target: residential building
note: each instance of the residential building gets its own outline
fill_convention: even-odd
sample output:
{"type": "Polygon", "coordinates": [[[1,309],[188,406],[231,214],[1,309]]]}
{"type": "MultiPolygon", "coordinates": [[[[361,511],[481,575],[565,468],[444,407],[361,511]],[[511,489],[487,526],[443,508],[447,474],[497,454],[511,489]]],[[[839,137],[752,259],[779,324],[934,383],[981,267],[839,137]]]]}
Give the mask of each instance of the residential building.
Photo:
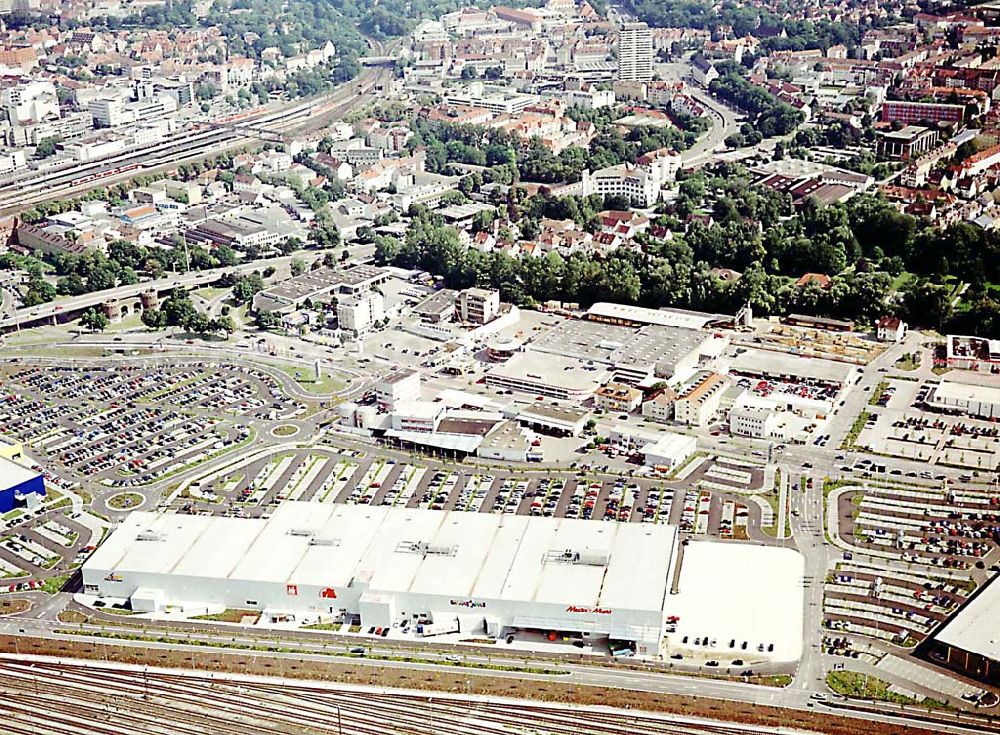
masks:
{"type": "Polygon", "coordinates": [[[692,74],[692,78],[700,85],[707,88],[710,83],[718,78],[719,74],[713,65],[703,56],[699,54],[694,57],[691,62],[692,74]]]}
{"type": "Polygon", "coordinates": [[[618,45],[617,78],[623,81],[650,81],[653,76],[653,45],[651,31],[646,23],[625,23],[618,33],[618,45]]]}
{"type": "Polygon", "coordinates": [[[674,405],[675,421],[691,426],[706,426],[711,422],[718,410],[721,401],[722,395],[731,382],[726,376],[716,373],[704,372],[699,374],[686,391],[677,398],[674,405]]]}
{"type": "Polygon", "coordinates": [[[594,404],[597,409],[608,412],[617,413],[630,413],[640,405],[642,395],[641,391],[629,385],[622,383],[611,382],[594,392],[594,404]]]}
{"type": "Polygon", "coordinates": [[[882,122],[902,122],[905,126],[923,122],[932,123],[962,123],[964,119],[965,109],[963,105],[940,103],[931,103],[904,101],[886,101],[882,103],[881,118],[882,122]]]}
{"type": "Polygon", "coordinates": [[[883,316],[877,321],[876,325],[877,339],[882,342],[892,342],[897,343],[902,341],[906,333],[907,328],[907,324],[897,317],[893,316],[883,316]]]}
{"type": "Polygon", "coordinates": [[[660,423],[667,423],[672,421],[674,417],[674,404],[677,398],[676,392],[669,388],[665,387],[652,395],[649,399],[642,403],[641,413],[645,417],[660,423]]]}

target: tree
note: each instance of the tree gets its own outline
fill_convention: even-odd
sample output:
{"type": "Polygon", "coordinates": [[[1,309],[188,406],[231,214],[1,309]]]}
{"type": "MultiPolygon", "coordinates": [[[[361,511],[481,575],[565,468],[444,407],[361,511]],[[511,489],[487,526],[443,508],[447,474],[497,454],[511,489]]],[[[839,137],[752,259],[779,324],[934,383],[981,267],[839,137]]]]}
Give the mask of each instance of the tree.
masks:
{"type": "Polygon", "coordinates": [[[177,326],[187,328],[194,316],[197,312],[187,293],[179,290],[173,292],[164,302],[162,306],[164,326],[177,326]]]}
{"type": "Polygon", "coordinates": [[[240,304],[251,302],[255,294],[263,290],[264,286],[262,277],[256,273],[252,273],[244,276],[238,277],[232,288],[233,299],[240,304]]]}
{"type": "Polygon", "coordinates": [[[39,159],[47,158],[53,155],[57,152],[57,145],[60,141],[58,135],[41,139],[35,148],[35,157],[39,159]]]}
{"type": "Polygon", "coordinates": [[[24,306],[36,306],[53,300],[56,296],[56,290],[52,285],[45,281],[39,276],[34,276],[29,280],[28,289],[23,299],[24,306]]]}
{"type": "Polygon", "coordinates": [[[110,323],[108,317],[101,311],[91,308],[84,312],[80,319],[80,326],[91,331],[103,331],[110,323]]]}
{"type": "Polygon", "coordinates": [[[266,330],[278,326],[282,323],[281,315],[276,312],[262,311],[258,311],[255,316],[255,322],[258,328],[266,330]]]}
{"type": "Polygon", "coordinates": [[[306,263],[301,259],[295,258],[290,261],[290,272],[292,277],[298,276],[305,272],[306,268],[306,263]]]}
{"type": "Polygon", "coordinates": [[[952,313],[950,289],[946,286],[936,284],[926,280],[921,280],[904,295],[904,306],[909,321],[914,324],[928,326],[939,330],[952,313]]]}
{"type": "Polygon", "coordinates": [[[141,315],[141,320],[144,325],[150,329],[161,329],[166,326],[166,316],[162,310],[155,308],[151,308],[143,311],[141,315]]]}
{"type": "Polygon", "coordinates": [[[212,322],[206,315],[199,312],[195,312],[186,317],[181,325],[186,330],[199,334],[206,334],[212,331],[212,322]]]}
{"type": "Polygon", "coordinates": [[[212,320],[209,326],[210,330],[215,333],[224,333],[227,337],[236,331],[236,327],[235,323],[231,317],[227,315],[216,319],[212,320]]]}

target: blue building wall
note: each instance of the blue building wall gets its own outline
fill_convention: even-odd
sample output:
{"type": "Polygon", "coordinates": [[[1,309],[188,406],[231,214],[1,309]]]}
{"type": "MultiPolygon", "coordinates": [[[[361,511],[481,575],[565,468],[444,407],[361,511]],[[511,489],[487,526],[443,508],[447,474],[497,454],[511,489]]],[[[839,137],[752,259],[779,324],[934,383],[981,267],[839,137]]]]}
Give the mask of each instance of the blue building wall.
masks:
{"type": "Polygon", "coordinates": [[[35,493],[41,496],[45,495],[44,477],[40,474],[21,483],[0,489],[0,513],[6,513],[19,505],[16,499],[16,495],[26,495],[30,493],[35,493]]]}

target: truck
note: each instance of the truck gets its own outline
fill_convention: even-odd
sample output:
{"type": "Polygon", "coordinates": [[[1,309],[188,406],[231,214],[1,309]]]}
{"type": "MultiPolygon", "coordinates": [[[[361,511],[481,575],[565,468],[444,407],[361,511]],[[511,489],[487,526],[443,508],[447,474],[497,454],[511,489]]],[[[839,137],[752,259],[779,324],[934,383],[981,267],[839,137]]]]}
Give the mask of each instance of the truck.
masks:
{"type": "Polygon", "coordinates": [[[425,637],[460,632],[460,626],[457,618],[454,618],[431,623],[422,623],[417,625],[417,634],[425,637]]]}

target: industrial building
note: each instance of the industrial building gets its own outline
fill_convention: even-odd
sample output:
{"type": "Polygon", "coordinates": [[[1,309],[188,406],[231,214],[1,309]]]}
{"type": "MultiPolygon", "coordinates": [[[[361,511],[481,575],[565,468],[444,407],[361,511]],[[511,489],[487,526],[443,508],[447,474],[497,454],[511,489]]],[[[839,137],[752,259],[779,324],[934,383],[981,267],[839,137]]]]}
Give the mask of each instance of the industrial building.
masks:
{"type": "Polygon", "coordinates": [[[42,475],[0,455],[0,513],[5,513],[27,502],[30,495],[44,497],[45,493],[44,479],[42,475]]]}
{"type": "Polygon", "coordinates": [[[639,653],[657,654],[670,608],[669,588],[675,562],[676,528],[667,525],[595,523],[583,520],[296,502],[285,502],[266,520],[133,512],[83,566],[84,593],[130,601],[133,611],[176,611],[191,614],[222,608],[254,609],[278,619],[304,621],[333,616],[359,621],[362,626],[389,627],[408,619],[432,632],[500,636],[515,631],[552,631],[597,642],[604,640],[627,642],[639,653]]]}

